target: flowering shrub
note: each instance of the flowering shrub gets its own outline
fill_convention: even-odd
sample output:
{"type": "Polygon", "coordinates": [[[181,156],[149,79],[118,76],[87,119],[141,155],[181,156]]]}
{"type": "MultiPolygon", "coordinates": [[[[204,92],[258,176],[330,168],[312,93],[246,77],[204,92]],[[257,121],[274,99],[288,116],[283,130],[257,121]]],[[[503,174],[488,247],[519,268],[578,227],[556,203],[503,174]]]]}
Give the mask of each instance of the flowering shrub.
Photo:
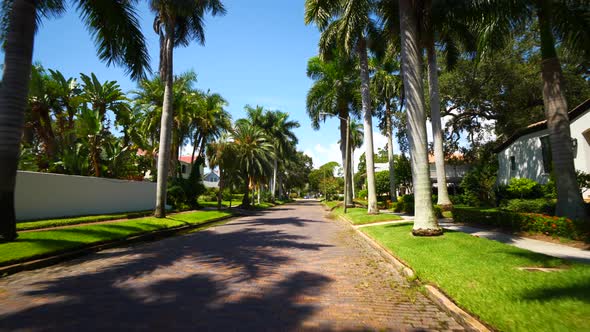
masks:
{"type": "Polygon", "coordinates": [[[480,209],[469,207],[453,207],[453,217],[456,222],[494,226],[513,231],[524,231],[534,233],[540,233],[551,236],[559,236],[577,240],[590,240],[590,226],[587,222],[579,221],[573,221],[567,218],[563,217],[550,216],[536,213],[519,213],[494,209],[480,209]]]}

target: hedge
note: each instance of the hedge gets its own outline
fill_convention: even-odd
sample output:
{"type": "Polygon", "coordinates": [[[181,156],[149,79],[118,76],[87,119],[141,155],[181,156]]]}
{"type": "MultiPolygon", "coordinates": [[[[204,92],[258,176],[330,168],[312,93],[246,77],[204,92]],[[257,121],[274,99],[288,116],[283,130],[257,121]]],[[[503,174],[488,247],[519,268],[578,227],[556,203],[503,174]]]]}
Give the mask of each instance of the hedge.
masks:
{"type": "Polygon", "coordinates": [[[534,213],[518,213],[497,209],[482,209],[470,207],[454,207],[452,213],[455,222],[471,224],[487,225],[497,227],[511,231],[521,231],[535,233],[540,233],[551,236],[559,236],[577,240],[581,240],[586,241],[590,240],[590,224],[583,221],[573,221],[564,217],[557,217],[534,213]]]}
{"type": "MultiPolygon", "coordinates": [[[[414,215],[415,211],[414,200],[414,195],[405,195],[398,197],[398,202],[392,202],[391,209],[395,212],[402,212],[410,215],[414,215]]],[[[435,215],[439,218],[443,217],[442,213],[442,209],[439,205],[433,204],[435,215]]],[[[436,201],[436,199],[433,195],[433,200],[436,201]]]]}

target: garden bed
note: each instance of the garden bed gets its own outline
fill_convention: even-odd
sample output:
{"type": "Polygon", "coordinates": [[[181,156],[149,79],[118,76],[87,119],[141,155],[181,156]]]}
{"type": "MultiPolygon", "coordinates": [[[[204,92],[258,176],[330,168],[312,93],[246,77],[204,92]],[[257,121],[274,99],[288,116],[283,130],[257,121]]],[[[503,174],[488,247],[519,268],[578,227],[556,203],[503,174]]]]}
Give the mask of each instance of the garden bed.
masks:
{"type": "Polygon", "coordinates": [[[458,305],[476,315],[496,329],[504,331],[575,331],[588,329],[587,318],[590,314],[590,265],[579,264],[535,253],[497,242],[458,232],[446,231],[444,236],[432,238],[415,237],[411,235],[411,225],[392,224],[366,227],[361,230],[373,238],[413,269],[421,281],[434,284],[455,300],[458,305]],[[519,268],[562,268],[557,272],[547,272],[519,269],[519,268]]]}

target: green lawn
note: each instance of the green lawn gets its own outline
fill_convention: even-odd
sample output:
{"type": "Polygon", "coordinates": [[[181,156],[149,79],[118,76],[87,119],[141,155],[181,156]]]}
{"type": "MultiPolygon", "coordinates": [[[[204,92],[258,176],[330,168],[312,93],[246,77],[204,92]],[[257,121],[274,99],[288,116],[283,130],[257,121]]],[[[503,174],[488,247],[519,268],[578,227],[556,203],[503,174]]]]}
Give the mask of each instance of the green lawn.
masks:
{"type": "Polygon", "coordinates": [[[0,244],[0,265],[6,265],[10,263],[69,249],[77,248],[96,243],[120,239],[146,232],[188,225],[196,225],[219,218],[231,215],[231,212],[219,211],[198,211],[194,212],[173,215],[163,219],[149,217],[114,223],[90,225],[69,228],[21,233],[16,241],[0,244]]]}
{"type": "Polygon", "coordinates": [[[370,226],[361,230],[374,238],[413,268],[422,281],[435,284],[454,299],[460,306],[477,315],[484,321],[502,331],[589,331],[590,303],[590,265],[573,263],[524,250],[497,242],[458,232],[447,231],[444,236],[432,238],[416,238],[411,235],[411,225],[395,225],[370,226]],[[544,267],[560,266],[567,269],[557,272],[539,272],[521,271],[516,268],[529,266],[544,267]]]}
{"type": "Polygon", "coordinates": [[[338,205],[338,204],[343,202],[340,201],[323,201],[322,203],[327,206],[327,207],[331,209],[338,205]]]}
{"type": "Polygon", "coordinates": [[[145,211],[141,212],[121,213],[112,214],[98,215],[75,217],[30,221],[17,222],[17,231],[31,230],[38,229],[80,224],[104,221],[120,219],[127,219],[143,217],[147,216],[153,213],[153,211],[145,211]]]}
{"type": "Polygon", "coordinates": [[[334,208],[333,213],[343,216],[349,220],[355,225],[361,225],[379,222],[388,221],[402,220],[403,218],[397,215],[380,213],[380,214],[371,215],[367,214],[367,208],[348,208],[345,215],[342,207],[339,207],[335,209],[334,208]]]}

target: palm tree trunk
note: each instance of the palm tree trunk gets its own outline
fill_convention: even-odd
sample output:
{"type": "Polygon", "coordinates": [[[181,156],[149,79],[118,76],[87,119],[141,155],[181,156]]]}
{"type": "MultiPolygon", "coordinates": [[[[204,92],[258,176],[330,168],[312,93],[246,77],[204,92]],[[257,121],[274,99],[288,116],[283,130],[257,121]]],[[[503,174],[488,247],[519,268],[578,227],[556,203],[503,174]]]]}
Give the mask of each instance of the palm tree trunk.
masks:
{"type": "MultiPolygon", "coordinates": [[[[354,176],[354,148],[351,144],[350,148],[351,150],[351,165],[350,169],[351,179],[351,185],[352,199],[353,201],[355,197],[355,193],[354,176]]],[[[354,200],[353,202],[354,205],[354,200]]]]}
{"type": "Polygon", "coordinates": [[[259,206],[261,203],[261,187],[259,182],[258,184],[257,198],[257,202],[259,206]]]}
{"type": "Polygon", "coordinates": [[[417,21],[411,0],[400,0],[399,4],[400,18],[401,44],[402,65],[404,85],[406,90],[409,143],[410,147],[415,199],[415,216],[412,234],[419,236],[442,235],[442,230],[438,225],[431,199],[431,187],[427,154],[426,119],[423,91],[421,67],[420,61],[421,56],[417,40],[417,21]]]}
{"type": "Polygon", "coordinates": [[[271,199],[273,203],[275,201],[276,191],[276,186],[278,167],[278,161],[275,157],[273,168],[273,177],[271,185],[271,199]]]}
{"type": "Polygon", "coordinates": [[[438,70],[435,46],[433,36],[429,39],[427,47],[428,67],[429,88],[430,96],[431,118],[434,146],[434,153],[437,179],[438,197],[437,204],[446,210],[450,210],[452,206],[448,193],[446,177],[446,173],[444,157],[442,127],[440,109],[440,98],[438,80],[438,70]]]}
{"type": "Polygon", "coordinates": [[[158,218],[164,218],[166,215],[166,206],[167,184],[169,171],[171,148],[171,143],[173,124],[173,32],[174,22],[168,22],[166,25],[165,48],[165,58],[166,63],[165,70],[165,84],[162,113],[159,146],[157,182],[156,205],[154,216],[158,218]]]}
{"type": "MultiPolygon", "coordinates": [[[[221,210],[222,206],[222,193],[224,185],[224,177],[225,177],[221,168],[220,166],[219,174],[220,172],[220,177],[218,185],[219,185],[217,196],[218,210],[221,210]]],[[[231,198],[230,200],[230,208],[231,206],[231,198]]]]}
{"type": "Polygon", "coordinates": [[[393,143],[392,135],[391,112],[390,105],[389,101],[386,101],[386,114],[385,112],[386,120],[386,131],[388,150],[389,171],[390,189],[390,198],[392,202],[397,202],[396,189],[394,164],[393,143]]]}
{"type": "Polygon", "coordinates": [[[12,10],[9,20],[9,24],[4,46],[5,58],[2,80],[2,86],[0,90],[0,234],[0,241],[11,241],[17,238],[16,225],[16,219],[14,203],[14,195],[20,147],[20,143],[24,122],[24,113],[28,92],[32,61],[34,38],[36,23],[36,9],[34,0],[15,0],[12,5],[12,10]]]}
{"type": "Polygon", "coordinates": [[[573,157],[573,153],[567,104],[562,88],[563,78],[560,63],[556,53],[550,18],[550,6],[549,1],[543,1],[538,11],[538,16],[541,34],[541,54],[542,58],[541,69],[543,84],[543,95],[544,105],[551,146],[553,169],[556,179],[557,198],[556,215],[565,216],[571,219],[581,220],[588,217],[577,182],[573,157]]]}
{"type": "Polygon", "coordinates": [[[368,58],[366,42],[363,36],[360,41],[358,46],[359,48],[360,72],[361,82],[361,92],[362,106],[364,121],[364,134],[366,146],[366,150],[365,154],[366,158],[367,181],[368,189],[368,213],[373,214],[379,213],[377,202],[375,181],[374,160],[373,135],[371,103],[370,94],[370,86],[369,75],[368,58]]]}

